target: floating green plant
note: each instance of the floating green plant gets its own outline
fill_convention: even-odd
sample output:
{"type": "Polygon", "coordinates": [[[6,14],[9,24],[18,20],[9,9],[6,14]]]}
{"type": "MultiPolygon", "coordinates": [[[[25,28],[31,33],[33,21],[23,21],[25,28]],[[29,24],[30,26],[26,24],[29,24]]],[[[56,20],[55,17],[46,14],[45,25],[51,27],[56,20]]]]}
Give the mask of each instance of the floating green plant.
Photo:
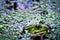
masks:
{"type": "Polygon", "coordinates": [[[0,28],[3,28],[5,26],[1,25],[0,24],[0,28]]]}

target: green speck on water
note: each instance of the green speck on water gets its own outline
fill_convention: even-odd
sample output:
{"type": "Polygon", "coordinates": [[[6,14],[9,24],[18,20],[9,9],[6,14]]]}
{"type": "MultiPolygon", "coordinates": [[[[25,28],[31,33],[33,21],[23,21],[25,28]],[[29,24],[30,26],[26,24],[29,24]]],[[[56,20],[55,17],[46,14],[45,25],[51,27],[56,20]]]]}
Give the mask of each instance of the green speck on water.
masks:
{"type": "Polygon", "coordinates": [[[42,3],[40,5],[43,9],[44,4],[42,3]]]}
{"type": "Polygon", "coordinates": [[[41,5],[42,8],[44,5],[41,5]]]}
{"type": "Polygon", "coordinates": [[[0,28],[3,28],[5,26],[1,25],[0,24],[0,28]]]}
{"type": "Polygon", "coordinates": [[[46,4],[47,7],[49,4],[46,4]]]}
{"type": "Polygon", "coordinates": [[[41,15],[41,19],[44,19],[43,15],[42,17],[41,15]]]}

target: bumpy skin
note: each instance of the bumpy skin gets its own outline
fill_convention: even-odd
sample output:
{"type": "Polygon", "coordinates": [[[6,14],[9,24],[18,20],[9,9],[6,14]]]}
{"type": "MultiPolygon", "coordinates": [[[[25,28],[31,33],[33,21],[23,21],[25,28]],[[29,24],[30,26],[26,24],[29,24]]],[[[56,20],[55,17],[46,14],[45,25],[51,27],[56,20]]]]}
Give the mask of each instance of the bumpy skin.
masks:
{"type": "MultiPolygon", "coordinates": [[[[36,36],[32,36],[31,39],[34,40],[43,40],[46,33],[48,33],[48,28],[47,27],[43,27],[40,25],[35,25],[37,24],[33,25],[31,25],[25,29],[28,30],[29,33],[32,34],[36,34],[36,36]]],[[[41,23],[40,22],[40,24],[41,24],[41,23]]]]}
{"type": "Polygon", "coordinates": [[[48,28],[46,27],[44,27],[41,25],[46,23],[44,21],[40,21],[39,24],[38,26],[38,24],[34,24],[29,26],[28,27],[27,29],[29,33],[34,34],[41,34],[46,32],[44,31],[48,31],[48,28]]]}
{"type": "Polygon", "coordinates": [[[30,27],[29,29],[28,27],[29,33],[36,34],[40,34],[47,30],[47,28],[42,28],[44,27],[39,28],[39,29],[35,27],[30,27]]]}

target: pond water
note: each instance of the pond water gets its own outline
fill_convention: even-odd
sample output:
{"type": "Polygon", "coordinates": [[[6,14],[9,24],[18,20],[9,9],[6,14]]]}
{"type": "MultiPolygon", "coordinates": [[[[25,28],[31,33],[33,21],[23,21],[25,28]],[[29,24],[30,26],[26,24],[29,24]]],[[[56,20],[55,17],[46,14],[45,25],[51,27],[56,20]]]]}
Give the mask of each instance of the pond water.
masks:
{"type": "MultiPolygon", "coordinates": [[[[60,36],[59,38],[60,34],[60,0],[0,0],[0,30],[1,28],[0,33],[0,40],[31,40],[31,35],[35,35],[33,34],[28,32],[28,31],[30,29],[26,30],[25,29],[26,28],[33,26],[34,27],[36,25],[41,25],[41,27],[45,27],[49,28],[50,27],[51,28],[50,32],[51,30],[50,34],[47,35],[48,39],[48,40],[52,40],[50,39],[55,40],[59,40],[60,36]],[[44,20],[45,23],[44,24],[42,23],[44,20]],[[43,21],[40,23],[38,22],[43,21]],[[24,29],[24,31],[22,30],[24,29]],[[48,25],[50,26],[47,26],[48,25]]],[[[36,29],[35,31],[37,31],[36,29]]]]}

